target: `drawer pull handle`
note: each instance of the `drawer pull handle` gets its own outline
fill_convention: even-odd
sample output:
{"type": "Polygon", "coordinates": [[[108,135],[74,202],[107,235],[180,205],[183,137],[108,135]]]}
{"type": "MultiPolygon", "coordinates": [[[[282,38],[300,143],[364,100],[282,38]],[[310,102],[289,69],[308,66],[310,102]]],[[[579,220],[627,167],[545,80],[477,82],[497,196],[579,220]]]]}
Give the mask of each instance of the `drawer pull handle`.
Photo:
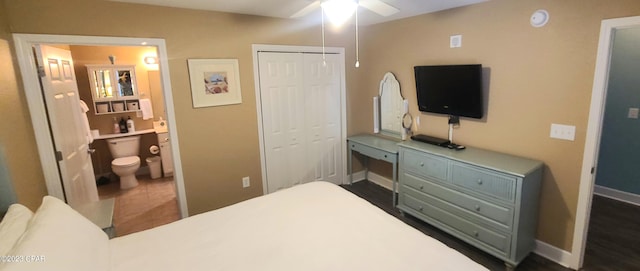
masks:
{"type": "Polygon", "coordinates": [[[475,237],[479,237],[479,232],[478,231],[474,231],[473,234],[475,237]]]}
{"type": "Polygon", "coordinates": [[[483,183],[482,179],[478,179],[477,182],[478,185],[482,185],[483,183]]]}
{"type": "Polygon", "coordinates": [[[420,185],[419,189],[422,190],[423,190],[424,186],[422,185],[420,185]]]}
{"type": "Polygon", "coordinates": [[[355,148],[355,145],[350,146],[353,148],[355,148]]]}
{"type": "Polygon", "coordinates": [[[387,155],[385,153],[384,157],[387,158],[387,155]]]}
{"type": "Polygon", "coordinates": [[[480,209],[481,209],[479,205],[476,205],[475,208],[476,211],[480,211],[480,209]]]}
{"type": "Polygon", "coordinates": [[[423,211],[423,206],[421,206],[417,209],[419,209],[419,211],[423,211]]]}
{"type": "Polygon", "coordinates": [[[422,163],[421,161],[420,166],[423,167],[424,165],[423,161],[422,163]]]}

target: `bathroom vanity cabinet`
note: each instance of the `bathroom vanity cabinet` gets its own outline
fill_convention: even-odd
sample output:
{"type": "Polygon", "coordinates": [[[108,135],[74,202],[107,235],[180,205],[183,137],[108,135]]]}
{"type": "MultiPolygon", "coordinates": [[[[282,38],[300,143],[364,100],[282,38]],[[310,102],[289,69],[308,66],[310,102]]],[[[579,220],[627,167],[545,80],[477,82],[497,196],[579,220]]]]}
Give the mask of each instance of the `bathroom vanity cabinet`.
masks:
{"type": "Polygon", "coordinates": [[[86,65],[87,68],[94,106],[94,111],[97,115],[114,113],[131,112],[139,111],[138,89],[136,84],[135,65],[86,65]]]}
{"type": "Polygon", "coordinates": [[[167,131],[162,133],[157,133],[157,136],[160,148],[160,154],[162,163],[162,167],[163,171],[165,177],[173,176],[173,162],[171,154],[171,146],[169,140],[169,135],[167,131]]]}

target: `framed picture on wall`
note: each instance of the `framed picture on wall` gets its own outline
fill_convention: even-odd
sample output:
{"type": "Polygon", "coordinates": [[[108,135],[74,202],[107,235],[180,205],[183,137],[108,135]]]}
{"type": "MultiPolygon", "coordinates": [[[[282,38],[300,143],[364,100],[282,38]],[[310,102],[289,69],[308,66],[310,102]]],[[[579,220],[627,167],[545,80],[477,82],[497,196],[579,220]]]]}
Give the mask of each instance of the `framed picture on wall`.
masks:
{"type": "Polygon", "coordinates": [[[239,73],[238,59],[188,59],[188,65],[191,88],[193,108],[237,104],[242,103],[239,73]]]}

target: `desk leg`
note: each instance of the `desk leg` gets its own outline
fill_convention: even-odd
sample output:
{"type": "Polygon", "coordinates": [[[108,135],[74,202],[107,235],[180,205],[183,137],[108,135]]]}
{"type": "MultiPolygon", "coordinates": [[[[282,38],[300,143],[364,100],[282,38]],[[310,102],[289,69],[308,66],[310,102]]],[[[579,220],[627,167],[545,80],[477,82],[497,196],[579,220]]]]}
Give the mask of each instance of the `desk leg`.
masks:
{"type": "Polygon", "coordinates": [[[364,179],[368,181],[369,181],[368,175],[369,167],[368,168],[369,162],[369,158],[366,156],[364,156],[364,179]]]}
{"type": "Polygon", "coordinates": [[[352,168],[352,154],[353,156],[351,145],[349,145],[348,163],[347,167],[348,171],[349,179],[349,185],[352,185],[353,182],[353,178],[352,173],[353,175],[352,168]]]}
{"type": "Polygon", "coordinates": [[[392,186],[393,192],[392,190],[393,195],[392,200],[392,206],[395,207],[397,202],[396,200],[397,182],[397,162],[395,162],[391,164],[393,164],[392,179],[392,186]]]}

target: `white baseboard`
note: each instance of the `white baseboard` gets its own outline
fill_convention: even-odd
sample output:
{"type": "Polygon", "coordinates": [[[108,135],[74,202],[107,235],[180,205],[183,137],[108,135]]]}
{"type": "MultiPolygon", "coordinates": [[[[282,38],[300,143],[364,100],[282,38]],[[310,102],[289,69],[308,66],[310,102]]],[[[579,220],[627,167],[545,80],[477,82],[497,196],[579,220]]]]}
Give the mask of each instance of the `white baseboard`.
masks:
{"type": "MultiPolygon", "coordinates": [[[[387,189],[391,191],[393,186],[393,182],[392,180],[385,177],[369,171],[368,174],[368,180],[387,189]]],[[[353,183],[358,182],[364,180],[365,180],[364,173],[364,171],[361,171],[353,173],[353,183]]]]}
{"type": "Polygon", "coordinates": [[[635,205],[640,206],[640,195],[627,192],[609,188],[603,186],[595,185],[594,188],[594,194],[620,201],[635,205]]]}
{"type": "Polygon", "coordinates": [[[570,263],[573,257],[571,253],[563,250],[551,245],[541,241],[536,240],[536,246],[533,252],[534,253],[539,255],[550,260],[559,264],[565,267],[570,268],[570,263]]]}
{"type": "MultiPolygon", "coordinates": [[[[365,180],[364,179],[364,171],[358,171],[360,172],[356,172],[352,173],[353,177],[353,181],[354,183],[365,180]]],[[[345,184],[350,184],[348,183],[349,177],[349,175],[347,175],[347,177],[344,183],[345,184]]]]}
{"type": "Polygon", "coordinates": [[[368,180],[383,187],[391,191],[393,186],[393,182],[392,180],[380,175],[376,174],[372,172],[369,172],[368,175],[368,180]]]}
{"type": "MultiPolygon", "coordinates": [[[[572,259],[572,254],[568,252],[546,243],[538,240],[536,240],[536,246],[533,253],[537,254],[541,256],[559,264],[565,267],[570,268],[570,263],[572,259]]],[[[368,180],[389,190],[392,190],[392,180],[380,175],[376,174],[372,172],[368,172],[368,180]]],[[[356,182],[360,181],[365,180],[364,175],[364,171],[361,171],[353,173],[353,181],[356,182]]]]}

